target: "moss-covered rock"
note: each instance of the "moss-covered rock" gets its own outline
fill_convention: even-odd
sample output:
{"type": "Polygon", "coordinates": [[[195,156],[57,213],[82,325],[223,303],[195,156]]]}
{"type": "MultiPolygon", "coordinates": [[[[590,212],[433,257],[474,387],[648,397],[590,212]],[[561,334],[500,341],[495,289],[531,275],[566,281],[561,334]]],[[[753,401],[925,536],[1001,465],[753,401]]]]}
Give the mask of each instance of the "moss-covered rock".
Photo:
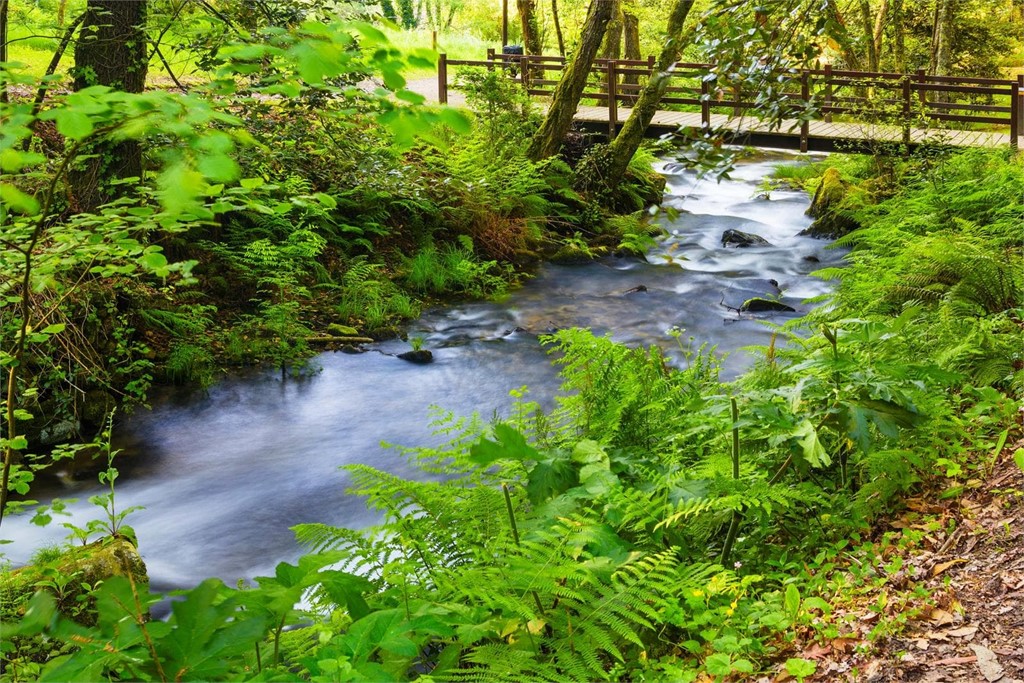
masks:
{"type": "Polygon", "coordinates": [[[94,619],[90,601],[78,599],[100,582],[114,576],[128,576],[138,585],[148,585],[148,575],[146,567],[134,544],[125,537],[109,537],[84,546],[70,547],[38,563],[0,574],[0,616],[5,620],[20,618],[29,599],[37,590],[47,590],[53,595],[61,612],[81,623],[90,624],[94,619]]]}
{"type": "Polygon", "coordinates": [[[846,206],[850,190],[850,184],[844,181],[837,168],[828,168],[823,175],[806,214],[815,218],[814,223],[799,234],[820,238],[837,239],[860,226],[850,217],[846,206]]]}

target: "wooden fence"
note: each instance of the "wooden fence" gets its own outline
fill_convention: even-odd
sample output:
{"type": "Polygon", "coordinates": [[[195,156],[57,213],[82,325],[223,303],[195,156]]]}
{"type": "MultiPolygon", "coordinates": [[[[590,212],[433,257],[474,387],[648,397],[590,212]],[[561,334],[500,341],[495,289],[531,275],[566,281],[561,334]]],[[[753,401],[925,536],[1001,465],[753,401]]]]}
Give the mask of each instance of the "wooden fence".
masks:
{"type": "MultiPolygon", "coordinates": [[[[812,120],[832,121],[834,117],[853,122],[896,126],[902,130],[902,142],[910,144],[912,131],[939,127],[952,130],[981,128],[1009,133],[1009,144],[1016,150],[1024,133],[1024,74],[1014,80],[926,75],[923,70],[912,74],[880,73],[821,68],[777,73],[753,73],[737,86],[722,84],[712,64],[678,62],[673,67],[670,84],[660,106],[700,110],[700,126],[710,128],[713,113],[742,117],[763,104],[758,99],[770,99],[783,110],[779,114],[799,125],[800,149],[806,152],[811,135],[809,124],[812,120]]],[[[438,67],[439,102],[448,103],[449,66],[502,69],[532,96],[551,96],[566,62],[559,56],[500,54],[491,49],[484,60],[450,60],[442,53],[438,67]]],[[[583,98],[607,108],[608,133],[614,137],[621,121],[619,107],[632,105],[646,80],[652,75],[656,64],[653,56],[646,60],[596,59],[583,98]]]]}

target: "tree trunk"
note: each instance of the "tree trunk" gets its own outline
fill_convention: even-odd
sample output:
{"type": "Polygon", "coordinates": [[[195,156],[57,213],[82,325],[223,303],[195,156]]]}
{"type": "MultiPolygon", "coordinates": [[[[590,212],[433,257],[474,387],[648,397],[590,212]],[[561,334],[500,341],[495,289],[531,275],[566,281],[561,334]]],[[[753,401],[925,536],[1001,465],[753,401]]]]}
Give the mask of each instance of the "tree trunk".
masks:
{"type": "MultiPolygon", "coordinates": [[[[624,11],[623,16],[624,58],[628,60],[638,61],[642,59],[640,47],[639,28],[638,18],[633,14],[624,11]]],[[[629,73],[623,77],[623,84],[627,86],[639,86],[639,75],[635,73],[629,73]]],[[[632,104],[635,99],[633,87],[623,88],[624,93],[628,96],[627,103],[632,104]]],[[[638,67],[631,67],[631,71],[636,69],[638,67]]]]}
{"type": "Polygon", "coordinates": [[[551,0],[553,22],[556,34],[559,54],[564,58],[566,53],[565,50],[564,40],[559,17],[557,0],[551,0]]]}
{"type": "MultiPolygon", "coordinates": [[[[611,18],[606,27],[605,35],[601,53],[602,59],[619,59],[621,56],[621,49],[623,28],[621,0],[613,0],[613,6],[611,12],[611,18]]],[[[602,83],[604,83],[603,92],[608,92],[607,73],[601,76],[602,83]]]]}
{"type": "Polygon", "coordinates": [[[641,91],[638,99],[617,137],[611,143],[609,153],[609,164],[605,175],[609,188],[616,188],[624,176],[630,162],[640,145],[647,129],[669,84],[672,68],[681,55],[683,47],[682,41],[685,22],[695,0],[676,0],[668,23],[667,40],[657,62],[655,72],[641,91]]]}
{"type": "Polygon", "coordinates": [[[536,0],[517,0],[517,6],[521,25],[524,54],[533,55],[538,55],[542,53],[542,49],[538,19],[536,7],[536,0]]]}
{"type": "Polygon", "coordinates": [[[544,121],[532,140],[526,156],[536,161],[555,155],[561,146],[566,134],[570,129],[593,62],[600,48],[606,27],[611,17],[613,2],[609,0],[593,0],[581,36],[575,55],[568,64],[552,96],[552,102],[544,121]]]}
{"type": "Polygon", "coordinates": [[[936,0],[935,18],[933,25],[932,48],[930,71],[933,75],[943,76],[948,74],[950,59],[950,46],[951,32],[955,9],[956,0],[936,0]]]}
{"type": "MultiPolygon", "coordinates": [[[[146,0],[89,0],[83,25],[75,50],[74,83],[75,91],[94,85],[102,85],[137,94],[144,90],[148,63],[147,38],[145,29],[146,0]]],[[[137,141],[99,142],[89,151],[94,157],[79,165],[70,175],[76,211],[90,211],[112,197],[102,181],[111,178],[142,177],[142,149],[137,141]]]]}
{"type": "Polygon", "coordinates": [[[861,70],[861,60],[853,46],[853,42],[849,34],[844,20],[835,0],[827,0],[827,11],[836,24],[841,27],[841,35],[839,36],[840,48],[846,67],[851,70],[861,70]]]}
{"type": "Polygon", "coordinates": [[[891,24],[893,28],[894,36],[894,54],[895,70],[899,73],[906,73],[908,69],[907,65],[903,11],[903,0],[893,0],[891,12],[892,18],[891,24]]]}
{"type": "MultiPolygon", "coordinates": [[[[0,62],[4,62],[8,61],[8,17],[9,11],[8,4],[8,0],[0,0],[0,62]]],[[[0,102],[7,103],[9,99],[6,83],[0,90],[0,102]]]]}

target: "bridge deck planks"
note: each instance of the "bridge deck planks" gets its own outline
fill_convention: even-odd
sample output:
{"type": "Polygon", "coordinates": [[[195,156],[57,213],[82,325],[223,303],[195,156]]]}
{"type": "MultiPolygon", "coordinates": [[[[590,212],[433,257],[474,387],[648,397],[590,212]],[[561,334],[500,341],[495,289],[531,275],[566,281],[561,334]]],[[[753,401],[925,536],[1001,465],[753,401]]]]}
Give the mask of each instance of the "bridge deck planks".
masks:
{"type": "MultiPolygon", "coordinates": [[[[808,126],[808,135],[810,139],[840,142],[903,142],[903,130],[897,126],[881,124],[811,121],[808,126]]],[[[910,142],[917,144],[929,142],[961,147],[1005,147],[1010,145],[1010,135],[1006,133],[997,133],[972,130],[958,130],[931,128],[912,128],[910,132],[910,142]]],[[[788,146],[799,140],[800,122],[796,120],[785,120],[780,128],[773,130],[765,123],[750,116],[733,118],[723,114],[711,114],[712,127],[734,131],[739,134],[755,133],[775,139],[781,144],[788,146]]],[[[656,134],[672,132],[682,127],[700,128],[702,119],[698,112],[657,111],[649,129],[656,134]]],[[[581,105],[577,109],[576,120],[591,123],[607,123],[609,119],[608,107],[581,105]]],[[[628,118],[631,109],[621,106],[617,111],[617,119],[620,124],[628,118]]]]}

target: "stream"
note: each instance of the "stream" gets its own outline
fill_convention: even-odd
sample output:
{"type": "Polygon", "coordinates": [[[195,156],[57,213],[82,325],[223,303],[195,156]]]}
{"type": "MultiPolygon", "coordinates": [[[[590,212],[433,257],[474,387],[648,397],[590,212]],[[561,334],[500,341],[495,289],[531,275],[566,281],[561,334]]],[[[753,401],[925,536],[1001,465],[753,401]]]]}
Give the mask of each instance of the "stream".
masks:
{"type": "MultiPolygon", "coordinates": [[[[118,428],[114,445],[123,452],[116,494],[117,506],[144,505],[125,520],[136,530],[154,590],[188,587],[214,575],[231,585],[240,578],[271,574],[278,561],[295,559],[301,553],[288,527],[312,521],[358,528],[375,522],[362,499],[345,494],[346,476],[338,466],[363,462],[402,476],[417,476],[398,451],[381,447],[381,441],[408,446],[440,444],[444,439],[431,433],[432,406],[486,418],[509,411],[509,391],[527,385],[530,399],[550,405],[558,387],[557,372],[536,336],[564,327],[588,327],[628,345],[659,344],[671,352],[676,342],[665,334],[673,325],[724,353],[723,377],[734,377],[752,362],[740,347],[768,343],[770,332],[761,320],[785,321],[809,309],[804,300],[827,292],[830,284],[808,276],[811,271],[841,262],[842,255],[821,241],[796,235],[811,222],[804,212],[810,202],[803,192],[773,190],[768,199],[758,197],[760,181],[780,162],[803,163],[794,157],[766,153],[740,163],[729,181],[700,180],[673,161],[661,161],[656,168],[668,178],[665,203],[681,211],[676,219],[660,218],[669,235],[644,259],[612,257],[582,266],[544,265],[531,280],[499,302],[474,302],[428,311],[408,328],[409,337],[421,336],[436,362],[422,367],[389,356],[410,349],[400,340],[372,344],[364,354],[324,353],[312,361],[323,370],[307,379],[281,381],[277,371],[236,374],[202,393],[170,392],[154,398],[152,411],[138,411],[118,428]],[[740,314],[736,310],[748,298],[778,296],[796,313],[740,314]],[[774,246],[724,249],[720,237],[727,228],[758,234],[774,246]]],[[[59,543],[67,534],[60,516],[47,528],[33,527],[25,514],[5,519],[0,537],[14,542],[1,548],[13,564],[24,564],[37,547],[59,543]]],[[[63,491],[35,491],[36,497],[78,498],[69,508],[77,526],[104,514],[85,500],[101,490],[85,481],[63,491]]]]}

